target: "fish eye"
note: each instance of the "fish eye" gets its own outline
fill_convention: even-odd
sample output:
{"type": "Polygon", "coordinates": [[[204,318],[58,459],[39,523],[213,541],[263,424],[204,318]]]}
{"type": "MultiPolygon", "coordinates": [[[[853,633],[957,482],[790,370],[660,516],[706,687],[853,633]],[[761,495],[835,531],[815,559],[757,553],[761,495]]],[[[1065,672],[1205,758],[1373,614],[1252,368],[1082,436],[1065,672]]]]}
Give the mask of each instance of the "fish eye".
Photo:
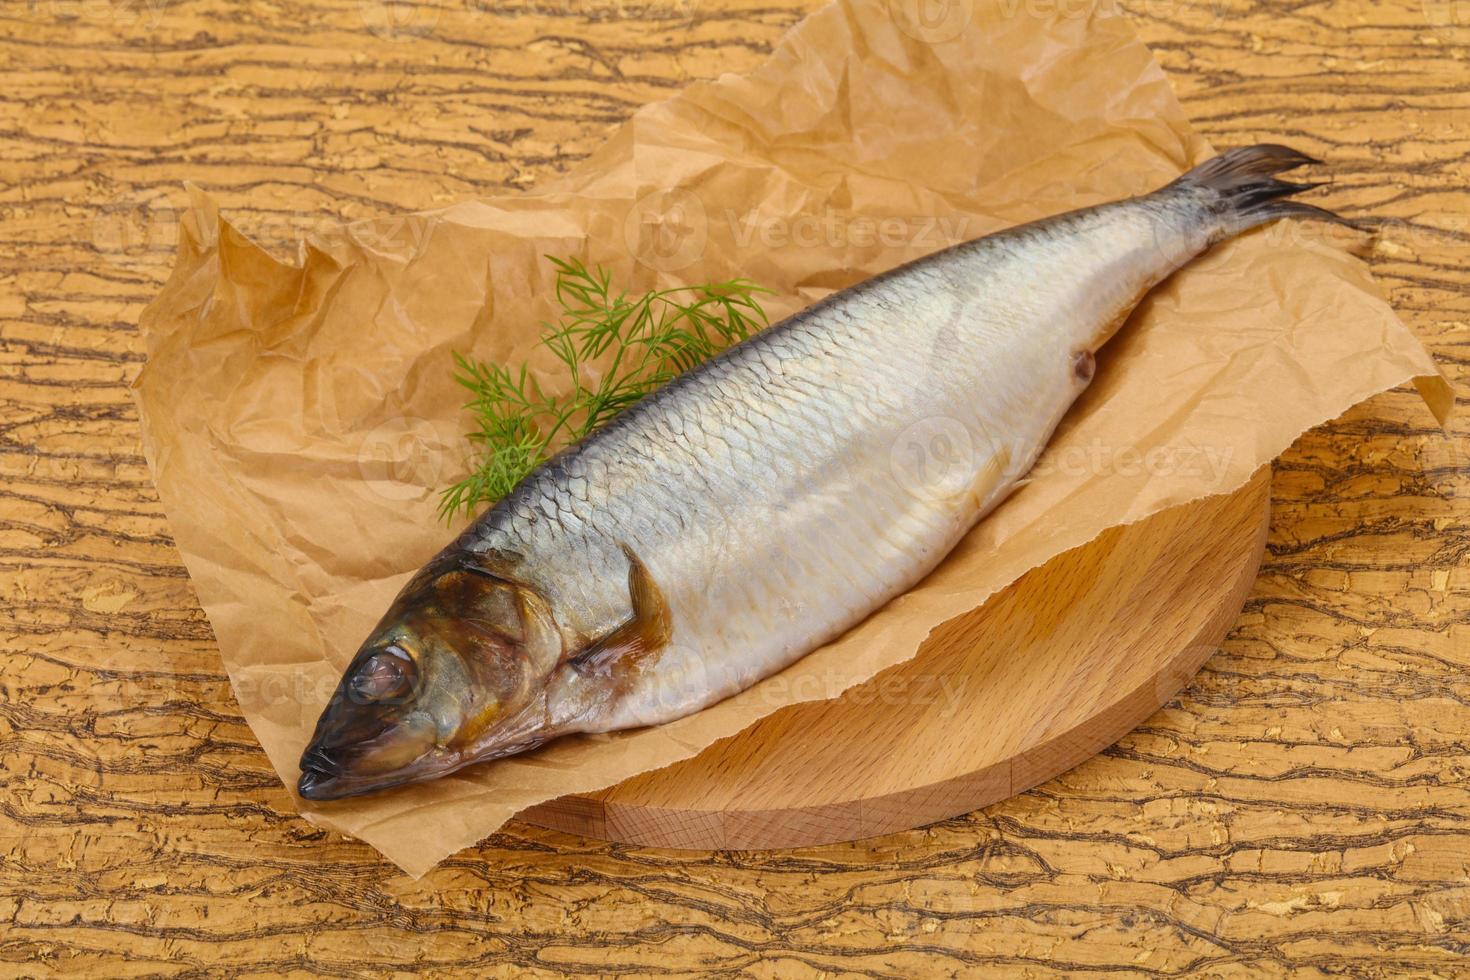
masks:
{"type": "Polygon", "coordinates": [[[391,644],[374,652],[361,661],[353,671],[349,685],[349,693],[356,703],[376,703],[402,700],[412,692],[416,671],[412,657],[401,647],[391,644]]]}

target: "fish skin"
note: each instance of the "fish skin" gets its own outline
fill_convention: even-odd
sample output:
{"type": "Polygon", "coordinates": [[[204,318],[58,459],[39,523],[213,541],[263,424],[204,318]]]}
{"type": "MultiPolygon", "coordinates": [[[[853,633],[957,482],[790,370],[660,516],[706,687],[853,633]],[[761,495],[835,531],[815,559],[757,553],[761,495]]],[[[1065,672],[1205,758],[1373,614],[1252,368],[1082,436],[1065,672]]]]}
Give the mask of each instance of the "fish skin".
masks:
{"type": "MultiPolygon", "coordinates": [[[[1153,194],[1059,215],[948,248],[833,294],[676,379],[535,471],[436,558],[488,570],[539,598],[554,618],[564,647],[559,666],[534,670],[532,702],[504,710],[506,737],[492,724],[453,768],[571,732],[603,732],[670,721],[728,697],[838,636],[922,579],[1030,470],[1061,419],[1092,378],[1092,357],[1150,289],[1214,242],[1280,216],[1336,217],[1281,198],[1297,186],[1267,176],[1310,160],[1294,151],[1268,145],[1218,157],[1153,194]],[[624,669],[590,670],[578,655],[608,636],[633,637],[624,669]],[[657,596],[665,630],[652,642],[636,641],[641,613],[629,600],[641,580],[657,596]]],[[[329,708],[312,745],[330,744],[329,708]]],[[[442,774],[448,760],[412,778],[442,774]]],[[[392,610],[374,636],[394,626],[392,610]]]]}
{"type": "Polygon", "coordinates": [[[922,579],[1024,476],[1087,381],[1072,369],[1079,352],[1095,350],[1144,293],[1209,243],[1205,209],[1183,194],[1128,200],[1022,226],[938,252],[830,296],[677,379],[526,480],[471,528],[455,546],[471,553],[506,552],[523,556],[515,574],[543,596],[577,635],[601,636],[628,615],[622,545],[637,553],[666,593],[674,621],[673,637],[654,670],[643,672],[629,694],[594,717],[551,717],[570,730],[607,731],[668,721],[725,698],[831,640],[922,579]],[[964,474],[932,485],[895,456],[913,428],[965,433],[964,474]],[[1005,454],[1001,475],[977,494],[965,493],[1005,454]]]}

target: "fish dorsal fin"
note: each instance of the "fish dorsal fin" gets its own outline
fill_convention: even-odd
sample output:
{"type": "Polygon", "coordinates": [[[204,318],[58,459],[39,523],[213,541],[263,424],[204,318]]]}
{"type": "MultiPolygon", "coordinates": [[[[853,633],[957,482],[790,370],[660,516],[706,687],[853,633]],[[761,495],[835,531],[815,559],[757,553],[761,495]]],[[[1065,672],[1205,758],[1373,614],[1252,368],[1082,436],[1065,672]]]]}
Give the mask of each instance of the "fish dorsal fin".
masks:
{"type": "Polygon", "coordinates": [[[569,661],[570,667],[585,675],[609,675],[616,669],[636,666],[648,656],[657,652],[668,642],[672,632],[672,616],[662,592],[640,559],[625,543],[621,548],[629,563],[628,584],[632,611],[630,617],[605,635],[597,639],[569,661]]]}

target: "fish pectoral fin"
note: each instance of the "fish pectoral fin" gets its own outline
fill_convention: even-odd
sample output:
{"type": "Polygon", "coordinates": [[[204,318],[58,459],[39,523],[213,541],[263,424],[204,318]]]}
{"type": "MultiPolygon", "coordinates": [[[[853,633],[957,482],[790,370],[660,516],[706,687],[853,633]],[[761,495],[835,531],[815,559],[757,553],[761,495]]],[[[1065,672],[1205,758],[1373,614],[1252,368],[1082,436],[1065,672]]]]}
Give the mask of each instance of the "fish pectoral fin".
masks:
{"type": "Polygon", "coordinates": [[[1010,462],[1010,451],[1003,445],[980,469],[971,482],[969,489],[970,503],[971,507],[977,509],[983,508],[999,485],[1005,480],[1010,462]]]}
{"type": "Polygon", "coordinates": [[[627,545],[620,546],[629,562],[628,581],[632,612],[629,618],[603,636],[596,639],[586,648],[568,661],[572,668],[585,675],[597,674],[609,675],[616,669],[638,668],[643,661],[663,648],[672,634],[672,616],[663,594],[643,563],[627,545]]]}

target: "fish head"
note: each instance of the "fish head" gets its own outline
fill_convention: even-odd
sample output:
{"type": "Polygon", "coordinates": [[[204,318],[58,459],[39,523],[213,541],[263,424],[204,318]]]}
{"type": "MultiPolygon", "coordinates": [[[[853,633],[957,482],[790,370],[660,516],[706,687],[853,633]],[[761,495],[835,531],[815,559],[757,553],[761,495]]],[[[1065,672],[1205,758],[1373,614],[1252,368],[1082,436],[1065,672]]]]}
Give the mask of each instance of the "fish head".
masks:
{"type": "Polygon", "coordinates": [[[344,672],[301,759],[300,796],[314,800],[337,799],[437,777],[475,761],[520,751],[545,739],[545,681],[562,657],[563,639],[547,604],[536,591],[462,556],[440,556],[407,584],[344,672]]]}

